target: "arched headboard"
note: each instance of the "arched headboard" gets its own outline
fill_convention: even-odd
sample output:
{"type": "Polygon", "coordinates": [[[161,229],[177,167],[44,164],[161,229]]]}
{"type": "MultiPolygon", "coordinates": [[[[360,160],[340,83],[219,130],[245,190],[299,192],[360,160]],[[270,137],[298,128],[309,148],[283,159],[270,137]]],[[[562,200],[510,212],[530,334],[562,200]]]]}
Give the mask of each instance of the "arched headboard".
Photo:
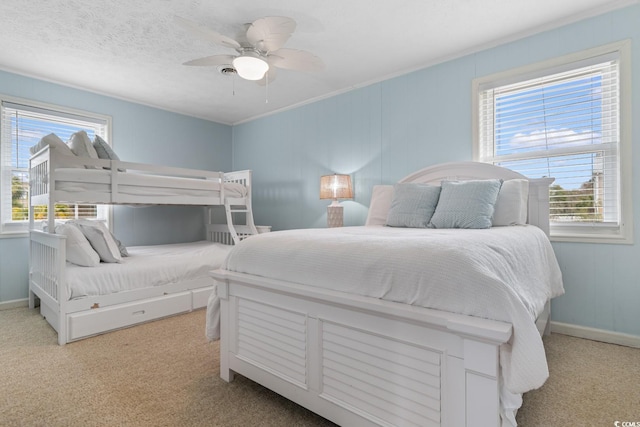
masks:
{"type": "Polygon", "coordinates": [[[528,216],[527,223],[537,226],[549,236],[549,186],[554,182],[556,178],[547,178],[531,179],[517,172],[498,166],[486,163],[466,161],[468,162],[453,162],[440,164],[424,168],[405,177],[398,182],[404,183],[411,182],[438,185],[444,180],[500,179],[504,180],[517,179],[525,179],[529,181],[528,209],[528,216]]]}

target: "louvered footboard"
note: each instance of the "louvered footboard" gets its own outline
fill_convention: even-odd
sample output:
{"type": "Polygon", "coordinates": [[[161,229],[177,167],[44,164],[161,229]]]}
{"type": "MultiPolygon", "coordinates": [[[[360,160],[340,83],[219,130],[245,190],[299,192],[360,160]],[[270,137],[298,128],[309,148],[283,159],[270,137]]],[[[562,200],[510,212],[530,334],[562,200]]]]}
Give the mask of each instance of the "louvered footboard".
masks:
{"type": "Polygon", "coordinates": [[[212,274],[218,281],[218,294],[221,299],[221,336],[220,349],[221,377],[229,382],[237,372],[342,426],[500,426],[499,381],[499,346],[510,338],[512,325],[372,299],[288,285],[246,275],[219,271],[212,274]]]}

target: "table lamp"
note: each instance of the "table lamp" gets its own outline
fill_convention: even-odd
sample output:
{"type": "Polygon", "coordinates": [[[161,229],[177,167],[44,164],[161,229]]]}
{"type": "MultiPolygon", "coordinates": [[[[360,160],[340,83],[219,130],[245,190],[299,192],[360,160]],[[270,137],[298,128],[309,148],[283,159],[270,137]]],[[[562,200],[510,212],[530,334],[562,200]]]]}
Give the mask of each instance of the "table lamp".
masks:
{"type": "Polygon", "coordinates": [[[321,176],[320,185],[320,199],[333,199],[333,201],[327,208],[327,223],[328,227],[339,227],[343,226],[343,206],[339,204],[338,199],[353,199],[353,193],[350,175],[342,174],[334,174],[321,176]]]}

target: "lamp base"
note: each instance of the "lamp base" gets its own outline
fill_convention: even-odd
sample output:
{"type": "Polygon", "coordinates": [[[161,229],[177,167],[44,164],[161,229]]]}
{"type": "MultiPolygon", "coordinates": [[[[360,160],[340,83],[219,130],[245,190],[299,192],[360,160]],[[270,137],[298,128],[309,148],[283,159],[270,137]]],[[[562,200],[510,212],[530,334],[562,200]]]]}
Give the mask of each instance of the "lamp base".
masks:
{"type": "Polygon", "coordinates": [[[336,204],[332,204],[327,207],[327,224],[329,228],[338,227],[343,227],[343,206],[336,204]]]}

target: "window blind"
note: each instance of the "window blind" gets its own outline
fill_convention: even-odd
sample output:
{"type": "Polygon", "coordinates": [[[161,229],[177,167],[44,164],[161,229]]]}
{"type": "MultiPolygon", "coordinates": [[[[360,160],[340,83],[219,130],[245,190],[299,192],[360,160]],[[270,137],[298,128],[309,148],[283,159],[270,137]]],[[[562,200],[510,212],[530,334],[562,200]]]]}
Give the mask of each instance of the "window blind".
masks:
{"type": "MultiPolygon", "coordinates": [[[[96,134],[106,138],[107,124],[105,119],[82,115],[63,110],[58,111],[52,108],[46,108],[38,106],[3,100],[0,105],[0,155],[2,201],[0,205],[0,217],[2,224],[2,231],[11,231],[11,229],[24,230],[29,217],[28,194],[28,170],[30,153],[29,149],[38,143],[43,136],[54,133],[64,141],[68,140],[74,132],[84,129],[92,140],[96,134]]],[[[103,216],[98,207],[94,205],[62,205],[56,205],[56,218],[65,219],[84,217],[85,218],[97,218],[103,216]]],[[[37,207],[34,213],[36,220],[47,218],[46,207],[37,207]]]]}
{"type": "Polygon", "coordinates": [[[590,64],[513,83],[480,88],[479,97],[479,160],[511,168],[531,178],[554,177],[555,181],[550,190],[550,220],[553,225],[578,225],[594,227],[618,227],[620,223],[620,109],[619,58],[614,54],[588,60],[590,64]]]}

